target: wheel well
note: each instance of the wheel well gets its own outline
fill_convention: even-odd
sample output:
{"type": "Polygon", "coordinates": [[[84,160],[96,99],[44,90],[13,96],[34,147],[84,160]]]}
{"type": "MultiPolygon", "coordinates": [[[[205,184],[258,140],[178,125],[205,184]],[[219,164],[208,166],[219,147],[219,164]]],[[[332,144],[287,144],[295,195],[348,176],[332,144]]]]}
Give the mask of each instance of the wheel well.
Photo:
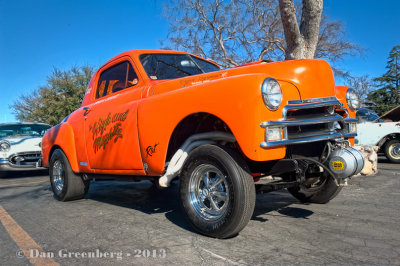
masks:
{"type": "Polygon", "coordinates": [[[389,134],[382,138],[382,139],[379,143],[378,145],[380,149],[384,149],[386,143],[391,140],[396,139],[400,140],[400,133],[391,133],[393,134],[389,134]]]}
{"type": "Polygon", "coordinates": [[[175,153],[181,146],[187,138],[195,134],[207,132],[219,131],[222,132],[232,133],[231,131],[225,122],[219,118],[211,114],[201,112],[192,114],[184,118],[175,128],[172,134],[169,142],[166,161],[169,161],[175,153]]]}
{"type": "Polygon", "coordinates": [[[51,158],[55,150],[58,149],[62,150],[60,146],[56,145],[54,145],[51,149],[49,153],[49,158],[48,156],[49,164],[51,159],[51,158]]]}

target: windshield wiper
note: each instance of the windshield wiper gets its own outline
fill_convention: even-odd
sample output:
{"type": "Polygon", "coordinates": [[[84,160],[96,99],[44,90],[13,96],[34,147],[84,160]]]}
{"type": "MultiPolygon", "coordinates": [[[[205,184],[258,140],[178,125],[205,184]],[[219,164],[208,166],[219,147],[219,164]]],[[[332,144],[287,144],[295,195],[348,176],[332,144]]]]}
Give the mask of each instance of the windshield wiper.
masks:
{"type": "Polygon", "coordinates": [[[196,60],[193,60],[192,56],[188,55],[186,56],[189,57],[190,60],[199,68],[202,73],[207,73],[199,66],[201,65],[199,65],[194,61],[196,60]]]}

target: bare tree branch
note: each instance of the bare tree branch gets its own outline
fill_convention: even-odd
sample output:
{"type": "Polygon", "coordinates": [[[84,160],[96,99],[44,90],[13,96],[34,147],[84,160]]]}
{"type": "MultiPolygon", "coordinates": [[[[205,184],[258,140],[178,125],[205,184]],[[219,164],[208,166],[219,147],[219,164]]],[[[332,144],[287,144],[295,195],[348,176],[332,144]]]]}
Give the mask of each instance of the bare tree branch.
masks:
{"type": "Polygon", "coordinates": [[[321,20],[322,0],[304,0],[301,6],[298,1],[286,0],[170,0],[165,9],[165,15],[171,24],[165,48],[170,48],[188,51],[207,58],[211,58],[224,67],[230,67],[262,59],[278,60],[316,57],[336,61],[346,55],[350,55],[358,52],[358,46],[345,40],[343,26],[340,22],[331,22],[325,15],[321,20]],[[281,20],[281,16],[289,19],[281,20]],[[319,35],[317,25],[321,30],[319,35]]]}

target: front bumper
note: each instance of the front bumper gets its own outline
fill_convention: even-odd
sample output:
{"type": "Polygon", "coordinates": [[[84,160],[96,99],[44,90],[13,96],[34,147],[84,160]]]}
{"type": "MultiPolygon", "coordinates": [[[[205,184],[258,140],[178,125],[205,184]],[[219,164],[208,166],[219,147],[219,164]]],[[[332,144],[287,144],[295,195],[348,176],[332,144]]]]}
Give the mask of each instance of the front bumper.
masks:
{"type": "Polygon", "coordinates": [[[336,99],[330,99],[330,101],[323,101],[327,99],[321,99],[321,102],[303,103],[305,102],[289,102],[283,109],[283,119],[263,122],[260,126],[265,129],[265,141],[259,145],[263,148],[268,148],[296,144],[320,141],[334,139],[345,139],[351,137],[358,135],[350,129],[355,128],[349,125],[357,123],[357,119],[345,118],[332,110],[340,110],[344,113],[348,113],[340,102],[336,99]],[[281,130],[281,139],[272,141],[268,135],[271,129],[276,129],[281,130]],[[329,112],[329,107],[332,112],[329,112]]]}
{"type": "Polygon", "coordinates": [[[33,164],[25,165],[21,165],[13,164],[7,159],[1,159],[0,157],[0,171],[26,171],[39,170],[43,170],[46,168],[42,167],[41,160],[40,158],[37,162],[36,162],[33,164]]]}

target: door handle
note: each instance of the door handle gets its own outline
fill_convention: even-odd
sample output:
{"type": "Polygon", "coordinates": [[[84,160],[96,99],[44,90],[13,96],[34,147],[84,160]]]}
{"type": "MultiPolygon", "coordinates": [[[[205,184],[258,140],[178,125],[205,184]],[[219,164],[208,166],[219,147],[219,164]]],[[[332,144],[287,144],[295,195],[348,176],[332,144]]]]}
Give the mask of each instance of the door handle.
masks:
{"type": "Polygon", "coordinates": [[[84,107],[83,110],[85,111],[83,115],[86,117],[87,115],[91,110],[89,107],[84,107]]]}

